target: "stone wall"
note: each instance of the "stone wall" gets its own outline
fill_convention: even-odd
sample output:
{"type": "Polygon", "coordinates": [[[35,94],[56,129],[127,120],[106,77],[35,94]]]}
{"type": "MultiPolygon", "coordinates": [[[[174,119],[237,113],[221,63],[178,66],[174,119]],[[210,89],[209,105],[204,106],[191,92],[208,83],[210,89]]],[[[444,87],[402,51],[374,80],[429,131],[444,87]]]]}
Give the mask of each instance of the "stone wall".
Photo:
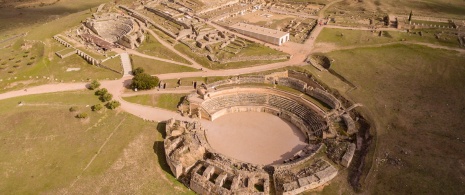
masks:
{"type": "Polygon", "coordinates": [[[273,55],[271,56],[249,56],[233,57],[228,59],[224,59],[217,61],[221,64],[236,62],[249,61],[269,61],[284,60],[289,59],[289,55],[273,55]]]}
{"type": "Polygon", "coordinates": [[[189,29],[190,27],[191,26],[181,21],[179,21],[166,14],[160,10],[152,8],[145,6],[144,8],[149,11],[163,18],[172,22],[181,26],[185,29],[189,29]]]}
{"type": "Polygon", "coordinates": [[[89,63],[93,65],[100,65],[101,62],[83,51],[78,49],[76,49],[77,54],[84,59],[89,63]]]}
{"type": "Polygon", "coordinates": [[[296,167],[281,169],[276,169],[274,175],[273,174],[274,179],[275,189],[277,194],[290,195],[298,194],[310,189],[313,189],[322,185],[334,178],[337,175],[338,171],[336,168],[325,160],[321,159],[316,159],[311,165],[304,167],[300,168],[296,167]]]}
{"type": "Polygon", "coordinates": [[[350,135],[355,134],[353,133],[357,133],[357,128],[356,130],[355,122],[352,117],[348,114],[344,114],[340,116],[342,117],[340,118],[342,118],[344,122],[347,127],[347,128],[346,132],[350,135]]]}
{"type": "Polygon", "coordinates": [[[281,77],[277,79],[277,84],[280,85],[292,88],[302,92],[305,92],[305,90],[307,87],[307,83],[304,82],[298,79],[293,78],[289,77],[281,77]]]}
{"type": "Polygon", "coordinates": [[[176,39],[177,38],[176,34],[175,34],[162,26],[154,22],[154,21],[147,17],[125,6],[121,5],[119,5],[120,8],[128,12],[133,17],[140,20],[145,23],[147,24],[151,24],[152,25],[169,36],[176,39]]]}
{"type": "Polygon", "coordinates": [[[308,88],[305,92],[306,94],[319,100],[331,107],[333,109],[339,109],[341,106],[341,104],[339,100],[331,94],[323,90],[318,88],[312,89],[308,88]]]}

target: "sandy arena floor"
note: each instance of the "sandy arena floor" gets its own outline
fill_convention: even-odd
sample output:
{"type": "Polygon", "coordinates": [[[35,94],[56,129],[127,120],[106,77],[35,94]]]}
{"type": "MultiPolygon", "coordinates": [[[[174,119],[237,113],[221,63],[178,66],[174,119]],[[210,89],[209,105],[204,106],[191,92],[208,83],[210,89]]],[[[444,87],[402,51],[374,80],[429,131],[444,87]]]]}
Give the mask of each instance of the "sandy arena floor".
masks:
{"type": "Polygon", "coordinates": [[[247,162],[258,164],[281,164],[283,160],[293,156],[297,152],[306,146],[304,135],[297,127],[290,123],[270,114],[254,112],[244,112],[229,114],[221,117],[212,122],[204,122],[203,125],[207,130],[207,138],[210,145],[218,152],[230,157],[247,162]]]}

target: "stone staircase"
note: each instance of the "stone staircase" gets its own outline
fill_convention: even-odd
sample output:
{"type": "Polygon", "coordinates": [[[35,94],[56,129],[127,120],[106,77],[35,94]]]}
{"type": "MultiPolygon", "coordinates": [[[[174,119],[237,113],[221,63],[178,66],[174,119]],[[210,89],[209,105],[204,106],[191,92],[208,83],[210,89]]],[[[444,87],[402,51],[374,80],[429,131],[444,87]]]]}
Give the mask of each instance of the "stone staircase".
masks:
{"type": "Polygon", "coordinates": [[[132,67],[129,55],[128,53],[122,53],[121,55],[120,53],[121,59],[121,63],[123,67],[123,76],[126,76],[131,75],[132,71],[132,67]]]}

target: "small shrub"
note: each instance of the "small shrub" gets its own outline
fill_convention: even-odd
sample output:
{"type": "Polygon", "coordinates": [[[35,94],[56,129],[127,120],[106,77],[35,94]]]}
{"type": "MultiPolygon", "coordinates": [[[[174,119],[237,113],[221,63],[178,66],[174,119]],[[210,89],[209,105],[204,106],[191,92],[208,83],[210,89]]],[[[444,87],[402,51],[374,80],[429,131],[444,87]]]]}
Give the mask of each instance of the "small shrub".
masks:
{"type": "Polygon", "coordinates": [[[110,102],[109,102],[105,105],[107,108],[112,110],[115,109],[121,105],[120,102],[116,101],[112,101],[110,102]]]}
{"type": "Polygon", "coordinates": [[[91,107],[92,111],[98,111],[102,109],[103,108],[102,104],[98,104],[94,105],[91,107]]]}
{"type": "Polygon", "coordinates": [[[107,94],[101,95],[99,99],[103,102],[105,102],[110,101],[113,97],[113,95],[109,93],[105,93],[107,94]]]}
{"type": "Polygon", "coordinates": [[[98,86],[99,88],[101,84],[96,80],[94,80],[89,84],[88,89],[93,90],[98,88],[98,86]]]}
{"type": "Polygon", "coordinates": [[[86,113],[80,113],[78,114],[74,117],[81,119],[87,118],[88,116],[88,114],[86,113]]]}
{"type": "Polygon", "coordinates": [[[20,66],[18,65],[13,65],[14,68],[18,68],[20,66]]]}
{"type": "Polygon", "coordinates": [[[18,60],[14,63],[20,63],[21,61],[22,60],[18,60]]]}
{"type": "Polygon", "coordinates": [[[108,93],[108,90],[105,88],[103,88],[98,90],[94,93],[96,94],[94,95],[101,96],[105,94],[108,93]]]}
{"type": "Polygon", "coordinates": [[[6,65],[7,63],[8,62],[4,62],[0,65],[6,65]]]}
{"type": "Polygon", "coordinates": [[[28,57],[28,55],[23,55],[24,58],[28,57]]]}
{"type": "Polygon", "coordinates": [[[15,59],[16,58],[12,57],[8,59],[11,61],[15,59]]]}
{"type": "Polygon", "coordinates": [[[69,110],[70,112],[74,112],[78,110],[79,109],[75,106],[73,106],[69,108],[69,110]]]}
{"type": "Polygon", "coordinates": [[[11,70],[7,72],[10,73],[10,74],[15,72],[11,70]]]}
{"type": "Polygon", "coordinates": [[[35,58],[34,56],[29,59],[33,60],[35,59],[35,58]]]}
{"type": "Polygon", "coordinates": [[[32,65],[34,63],[32,62],[28,62],[27,65],[32,65]]]}

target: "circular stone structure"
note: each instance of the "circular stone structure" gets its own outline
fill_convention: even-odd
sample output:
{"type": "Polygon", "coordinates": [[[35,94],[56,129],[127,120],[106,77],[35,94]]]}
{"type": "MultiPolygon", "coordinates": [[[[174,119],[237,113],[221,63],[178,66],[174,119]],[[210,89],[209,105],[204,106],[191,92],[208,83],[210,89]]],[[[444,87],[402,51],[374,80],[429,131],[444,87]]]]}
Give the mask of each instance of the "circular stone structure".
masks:
{"type": "Polygon", "coordinates": [[[179,108],[182,113],[197,119],[193,121],[184,121],[172,119],[166,121],[164,145],[167,163],[176,178],[188,183],[190,189],[199,194],[297,194],[323,185],[334,178],[342,167],[348,167],[354,156],[356,148],[355,141],[358,123],[352,117],[359,116],[344,108],[339,100],[306,74],[286,71],[282,73],[263,76],[237,77],[201,86],[204,90],[189,94],[185,106],[179,108]],[[324,102],[328,107],[324,108],[316,105],[315,101],[324,102]],[[257,83],[266,85],[252,85],[257,83]]]}
{"type": "Polygon", "coordinates": [[[291,123],[271,114],[258,112],[242,112],[240,113],[233,113],[222,116],[211,122],[202,122],[202,125],[207,129],[206,134],[207,139],[210,145],[215,151],[239,160],[250,163],[267,165],[280,164],[285,160],[291,158],[296,153],[301,150],[307,145],[305,136],[300,129],[291,123]]]}

